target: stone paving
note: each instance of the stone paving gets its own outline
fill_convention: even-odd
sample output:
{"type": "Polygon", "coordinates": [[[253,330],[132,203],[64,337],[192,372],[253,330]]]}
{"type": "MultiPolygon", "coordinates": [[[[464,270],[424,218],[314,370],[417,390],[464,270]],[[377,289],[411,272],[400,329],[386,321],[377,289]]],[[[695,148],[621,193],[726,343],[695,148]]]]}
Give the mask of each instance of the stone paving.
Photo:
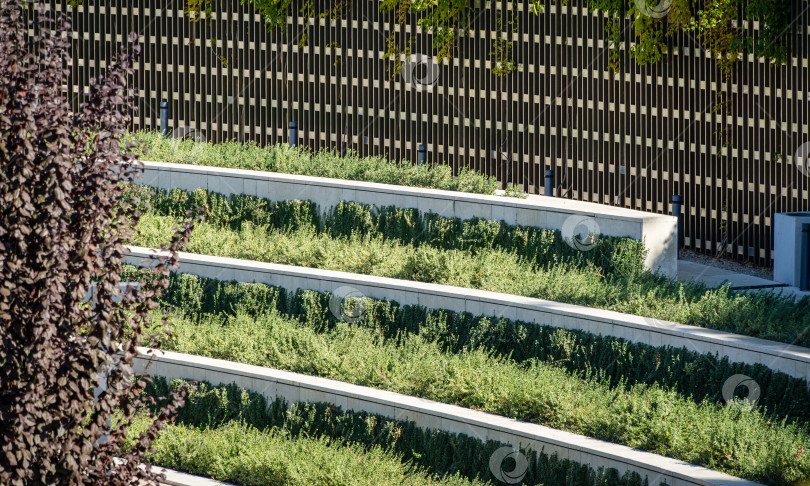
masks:
{"type": "Polygon", "coordinates": [[[810,296],[810,292],[802,292],[796,287],[791,287],[781,283],[751,275],[734,272],[717,266],[703,264],[692,261],[678,260],[678,281],[695,281],[703,283],[709,287],[718,287],[729,283],[732,289],[753,292],[773,292],[800,297],[810,296]]]}

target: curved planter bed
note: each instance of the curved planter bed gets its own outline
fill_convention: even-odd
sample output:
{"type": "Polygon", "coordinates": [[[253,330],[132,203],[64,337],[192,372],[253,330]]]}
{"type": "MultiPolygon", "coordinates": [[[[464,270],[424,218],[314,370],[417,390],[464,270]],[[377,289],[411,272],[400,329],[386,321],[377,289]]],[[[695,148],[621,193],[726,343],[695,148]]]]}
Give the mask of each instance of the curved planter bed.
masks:
{"type": "Polygon", "coordinates": [[[409,421],[422,428],[462,434],[484,441],[491,440],[573,461],[594,468],[615,468],[622,474],[627,471],[635,472],[655,486],[663,482],[672,486],[700,485],[705,486],[755,486],[759,484],[674,459],[534,424],[391,392],[306,375],[215,359],[178,353],[146,350],[136,360],[135,371],[169,379],[188,379],[208,382],[214,385],[235,383],[239,387],[262,394],[270,401],[283,397],[290,404],[300,402],[324,402],[349,410],[367,412],[400,421],[409,421]]]}
{"type": "Polygon", "coordinates": [[[441,216],[468,219],[475,217],[503,221],[510,224],[573,232],[580,224],[584,224],[587,229],[607,236],[628,237],[645,242],[647,253],[645,267],[674,279],[677,275],[677,221],[675,217],[586,202],[542,196],[530,196],[524,199],[355,181],[236,169],[141,161],[144,169],[142,184],[166,190],[175,188],[191,191],[202,187],[225,195],[242,194],[278,201],[299,199],[312,201],[325,210],[342,201],[351,201],[370,205],[415,208],[422,212],[432,212],[441,216]]]}
{"type": "MultiPolygon", "coordinates": [[[[180,271],[208,278],[247,283],[257,282],[278,286],[289,290],[308,289],[322,292],[341,293],[347,286],[352,291],[374,299],[396,301],[402,305],[417,305],[432,309],[447,309],[455,312],[496,317],[569,329],[577,329],[599,335],[606,335],[655,346],[683,347],[702,354],[709,353],[727,357],[732,362],[764,365],[773,370],[810,381],[810,349],[726,332],[605,310],[507,294],[434,284],[326,270],[275,264],[180,252],[180,271]]],[[[127,263],[143,266],[162,253],[158,250],[128,246],[127,263]]]]}

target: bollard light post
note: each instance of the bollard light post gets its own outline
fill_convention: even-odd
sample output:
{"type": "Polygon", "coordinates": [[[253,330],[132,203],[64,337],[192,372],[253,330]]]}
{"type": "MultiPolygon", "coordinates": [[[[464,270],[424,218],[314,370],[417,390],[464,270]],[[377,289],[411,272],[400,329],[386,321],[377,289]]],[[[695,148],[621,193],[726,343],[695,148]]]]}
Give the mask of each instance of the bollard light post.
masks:
{"type": "Polygon", "coordinates": [[[422,165],[426,164],[426,151],[427,149],[426,144],[420,144],[418,145],[417,154],[417,161],[418,165],[422,165]]]}
{"type": "Polygon", "coordinates": [[[297,122],[291,121],[289,124],[289,147],[293,148],[297,146],[298,140],[298,135],[297,122]]]}
{"type": "Polygon", "coordinates": [[[672,215],[678,218],[677,225],[677,246],[679,250],[683,248],[684,244],[684,236],[683,221],[682,206],[683,200],[681,195],[673,195],[671,207],[672,215]]]}
{"type": "Polygon", "coordinates": [[[166,101],[161,101],[160,106],[159,112],[160,116],[160,132],[164,138],[168,138],[170,134],[168,126],[169,118],[169,103],[166,101]]]}
{"type": "Polygon", "coordinates": [[[554,175],[554,171],[551,169],[546,169],[544,179],[544,195],[553,197],[554,175]]]}

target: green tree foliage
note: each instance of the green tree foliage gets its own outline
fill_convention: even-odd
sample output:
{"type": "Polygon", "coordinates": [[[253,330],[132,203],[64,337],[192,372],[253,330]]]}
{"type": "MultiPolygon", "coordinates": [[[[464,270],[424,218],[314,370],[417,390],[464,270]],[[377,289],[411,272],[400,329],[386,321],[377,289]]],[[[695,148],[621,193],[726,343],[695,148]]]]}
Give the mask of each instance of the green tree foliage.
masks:
{"type": "MultiPolygon", "coordinates": [[[[693,2],[686,0],[586,0],[586,5],[592,10],[601,12],[607,16],[606,27],[610,53],[608,68],[618,71],[618,52],[629,44],[631,57],[641,65],[660,61],[667,53],[666,39],[680,31],[696,31],[706,42],[706,48],[719,60],[721,70],[726,74],[739,55],[750,52],[773,63],[784,63],[789,56],[788,45],[790,2],[783,0],[707,0],[703,8],[698,10],[693,2]],[[743,21],[756,21],[760,23],[759,33],[755,36],[750,35],[737,26],[743,21]],[[633,37],[625,38],[623,21],[631,21],[633,37]]],[[[395,23],[405,23],[410,15],[419,15],[418,24],[432,35],[437,61],[449,60],[455,57],[455,47],[460,36],[469,35],[477,8],[470,0],[382,0],[380,10],[395,13],[395,23]]],[[[268,28],[283,27],[292,6],[292,0],[240,0],[243,4],[252,3],[265,20],[268,28]]],[[[348,0],[333,0],[335,4],[318,13],[310,1],[297,8],[312,15],[327,16],[333,20],[340,18],[334,11],[344,11],[351,6],[348,0]]],[[[503,69],[504,41],[496,38],[491,54],[497,75],[507,75],[512,69],[503,69]]],[[[186,10],[195,12],[191,19],[198,19],[211,12],[211,0],[186,0],[186,10]]],[[[540,15],[553,0],[528,0],[528,11],[540,15]]],[[[399,55],[408,52],[404,49],[389,49],[388,57],[398,62],[399,55]]],[[[559,0],[563,5],[569,0],[559,0]]]]}

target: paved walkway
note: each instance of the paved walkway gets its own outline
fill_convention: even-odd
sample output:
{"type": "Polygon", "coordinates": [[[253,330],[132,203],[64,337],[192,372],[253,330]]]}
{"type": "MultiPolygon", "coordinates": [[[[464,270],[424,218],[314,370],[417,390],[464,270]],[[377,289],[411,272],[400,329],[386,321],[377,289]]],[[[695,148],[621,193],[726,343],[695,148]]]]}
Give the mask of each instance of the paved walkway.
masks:
{"type": "Polygon", "coordinates": [[[750,291],[768,291],[801,297],[810,295],[810,292],[802,292],[796,287],[791,287],[781,283],[749,275],[742,274],[704,264],[682,260],[678,260],[678,281],[695,281],[700,282],[710,287],[717,287],[724,284],[730,284],[732,289],[750,291]]]}

